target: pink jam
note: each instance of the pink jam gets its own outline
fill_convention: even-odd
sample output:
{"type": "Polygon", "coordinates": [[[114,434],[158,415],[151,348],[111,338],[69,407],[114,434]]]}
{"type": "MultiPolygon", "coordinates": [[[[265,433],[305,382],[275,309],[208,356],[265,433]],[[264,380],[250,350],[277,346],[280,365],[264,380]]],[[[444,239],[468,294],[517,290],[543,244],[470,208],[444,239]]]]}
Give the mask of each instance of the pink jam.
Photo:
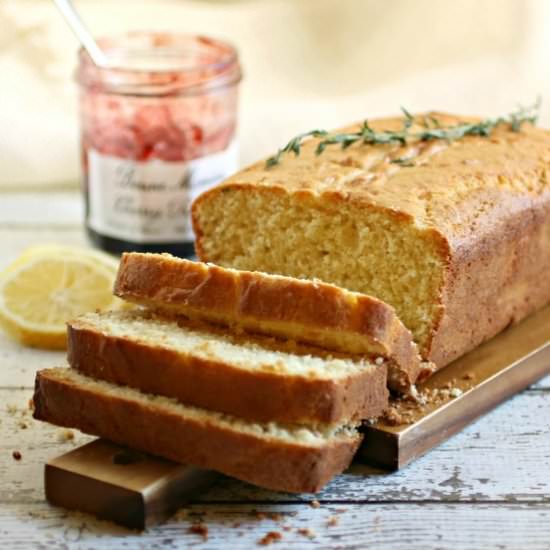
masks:
{"type": "Polygon", "coordinates": [[[110,60],[109,68],[97,68],[85,52],[81,51],[77,79],[81,87],[80,101],[83,178],[88,232],[96,245],[112,252],[132,250],[170,252],[185,256],[191,255],[193,237],[189,217],[190,203],[196,196],[232,173],[237,167],[236,129],[238,89],[241,73],[236,51],[228,44],[204,37],[153,33],[132,33],[121,38],[100,40],[100,44],[110,60]]]}

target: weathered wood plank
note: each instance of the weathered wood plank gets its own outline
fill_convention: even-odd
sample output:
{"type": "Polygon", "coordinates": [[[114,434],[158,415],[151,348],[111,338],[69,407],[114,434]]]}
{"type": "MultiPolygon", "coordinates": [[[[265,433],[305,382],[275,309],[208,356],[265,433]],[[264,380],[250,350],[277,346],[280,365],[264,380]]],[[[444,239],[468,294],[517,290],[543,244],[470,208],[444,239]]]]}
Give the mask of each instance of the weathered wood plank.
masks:
{"type": "Polygon", "coordinates": [[[3,506],[0,510],[0,535],[5,548],[64,548],[71,547],[107,549],[124,547],[135,548],[186,548],[197,545],[201,548],[254,548],[270,531],[281,535],[280,548],[368,548],[387,549],[404,548],[421,550],[451,548],[458,550],[475,548],[479,550],[492,548],[534,550],[547,549],[550,538],[550,505],[492,504],[403,504],[329,505],[314,509],[306,505],[280,505],[254,506],[256,512],[248,505],[195,505],[184,508],[168,523],[140,534],[76,513],[72,513],[38,504],[22,506],[14,505],[3,506]],[[207,527],[207,538],[189,530],[196,523],[207,527]],[[261,514],[277,514],[272,519],[261,514]]]}
{"type": "MultiPolygon", "coordinates": [[[[455,501],[550,502],[550,428],[547,420],[550,416],[550,393],[534,392],[520,395],[406,468],[396,473],[387,473],[356,464],[349,472],[335,479],[317,498],[322,501],[389,502],[455,501]]],[[[75,441],[66,441],[63,437],[65,430],[31,420],[27,405],[32,392],[28,390],[5,390],[0,390],[1,415],[0,436],[0,502],[40,502],[43,498],[42,472],[45,461],[89,439],[76,433],[75,441]],[[11,455],[15,449],[21,452],[23,460],[15,461],[11,455]],[[21,428],[21,420],[28,426],[25,430],[21,428]],[[15,414],[6,411],[15,407],[15,414]]],[[[234,480],[227,479],[203,497],[209,502],[245,501],[268,502],[289,502],[312,499],[310,495],[294,496],[265,491],[234,480]]]]}
{"type": "Polygon", "coordinates": [[[41,191],[2,193],[0,197],[0,227],[7,226],[14,226],[19,227],[27,225],[44,225],[79,228],[82,224],[83,218],[83,199],[78,189],[68,190],[45,190],[41,191]]]}
{"type": "Polygon", "coordinates": [[[66,361],[64,352],[40,350],[23,346],[12,340],[0,330],[0,387],[6,388],[9,387],[18,388],[22,387],[33,388],[35,374],[37,370],[44,368],[64,365],[66,361]]]}
{"type": "MultiPolygon", "coordinates": [[[[317,498],[324,500],[339,499],[357,501],[529,501],[550,502],[550,427],[547,419],[550,412],[550,393],[526,393],[517,396],[426,455],[398,472],[388,473],[359,464],[353,465],[349,472],[335,479],[317,498]]],[[[226,481],[208,493],[208,501],[249,498],[260,501],[266,501],[274,498],[273,494],[262,490],[226,481]]]]}
{"type": "Polygon", "coordinates": [[[550,390],[550,376],[547,376],[531,387],[531,389],[536,390],[550,390]]]}

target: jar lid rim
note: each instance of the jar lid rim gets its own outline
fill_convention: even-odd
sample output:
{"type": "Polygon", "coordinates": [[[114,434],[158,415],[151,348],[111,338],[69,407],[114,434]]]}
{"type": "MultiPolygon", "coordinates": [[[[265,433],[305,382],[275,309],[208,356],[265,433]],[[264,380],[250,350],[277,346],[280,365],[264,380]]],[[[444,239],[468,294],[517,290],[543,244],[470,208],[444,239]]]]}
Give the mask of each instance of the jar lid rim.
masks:
{"type": "Polygon", "coordinates": [[[76,80],[83,86],[97,86],[106,91],[128,95],[185,95],[199,93],[233,85],[239,82],[242,77],[237,50],[227,42],[201,35],[136,31],[117,36],[100,38],[98,42],[111,58],[124,57],[129,61],[127,66],[114,66],[100,67],[95,65],[86,51],[81,48],[79,52],[80,64],[76,73],[76,80]],[[149,65],[140,65],[144,59],[149,65]],[[179,63],[175,62],[179,56],[179,63]]]}
{"type": "MultiPolygon", "coordinates": [[[[123,34],[101,37],[97,39],[98,44],[102,47],[107,58],[123,58],[123,51],[127,54],[139,54],[168,53],[172,58],[177,55],[189,58],[192,50],[189,44],[183,45],[184,41],[192,42],[212,51],[217,51],[219,57],[210,63],[198,63],[191,65],[176,65],[161,67],[146,67],[118,65],[114,63],[105,67],[94,67],[100,71],[113,71],[121,74],[126,73],[143,73],[152,74],[193,72],[198,70],[219,69],[238,62],[238,56],[237,49],[227,41],[200,34],[194,34],[166,32],[133,31],[123,34]],[[124,47],[124,44],[114,45],[116,41],[140,39],[149,39],[158,43],[149,48],[142,46],[138,47],[130,46],[124,47]],[[161,45],[168,40],[177,41],[180,45],[175,42],[171,46],[161,45]]],[[[79,50],[79,57],[81,61],[93,63],[85,49],[82,46],[79,50]]]]}

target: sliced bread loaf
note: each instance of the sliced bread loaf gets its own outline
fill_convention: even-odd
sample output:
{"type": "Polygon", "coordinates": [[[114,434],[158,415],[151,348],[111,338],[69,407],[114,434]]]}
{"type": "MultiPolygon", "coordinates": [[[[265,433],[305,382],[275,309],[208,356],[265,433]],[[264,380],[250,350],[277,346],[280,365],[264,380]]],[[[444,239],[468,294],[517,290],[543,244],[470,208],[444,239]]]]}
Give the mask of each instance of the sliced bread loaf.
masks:
{"type": "MultiPolygon", "coordinates": [[[[360,140],[349,147],[329,147],[320,155],[316,154],[321,138],[304,141],[298,155],[284,155],[279,165],[268,167],[263,160],[242,170],[196,199],[192,211],[198,258],[236,269],[258,270],[298,277],[316,278],[359,292],[375,296],[394,307],[399,317],[412,332],[424,359],[432,362],[440,368],[550,302],[550,179],[547,172],[550,132],[527,124],[501,124],[490,135],[470,136],[450,142],[443,140],[371,145],[360,140]]],[[[426,121],[442,128],[475,122],[480,119],[436,113],[416,116],[409,132],[424,132],[426,121]]],[[[374,131],[400,131],[414,120],[400,117],[368,121],[374,131]]],[[[362,132],[362,122],[337,133],[362,132]]]]}
{"type": "Polygon", "coordinates": [[[279,336],[341,352],[385,358],[389,366],[388,382],[391,388],[406,391],[416,380],[420,371],[419,356],[410,332],[403,325],[391,307],[377,299],[318,281],[304,280],[262,273],[220,268],[214,265],[179,259],[167,254],[128,253],[122,256],[114,293],[125,300],[166,312],[209,321],[245,331],[279,336]]]}
{"type": "Polygon", "coordinates": [[[290,342],[249,334],[235,335],[222,328],[181,318],[176,321],[161,317],[147,311],[92,313],[82,316],[68,325],[68,359],[71,366],[88,376],[136,388],[145,392],[172,397],[181,402],[255,421],[333,423],[355,418],[364,419],[378,417],[387,405],[386,364],[378,365],[361,358],[351,358],[290,342]]]}
{"type": "Polygon", "coordinates": [[[219,471],[229,475],[270,489],[294,492],[316,492],[329,480],[348,466],[361,440],[360,436],[353,426],[342,424],[311,427],[273,423],[250,423],[220,413],[183,405],[169,398],[144,394],[135,390],[88,378],[73,369],[58,368],[38,371],[34,397],[34,418],[58,425],[72,428],[169,459],[219,471]]]}

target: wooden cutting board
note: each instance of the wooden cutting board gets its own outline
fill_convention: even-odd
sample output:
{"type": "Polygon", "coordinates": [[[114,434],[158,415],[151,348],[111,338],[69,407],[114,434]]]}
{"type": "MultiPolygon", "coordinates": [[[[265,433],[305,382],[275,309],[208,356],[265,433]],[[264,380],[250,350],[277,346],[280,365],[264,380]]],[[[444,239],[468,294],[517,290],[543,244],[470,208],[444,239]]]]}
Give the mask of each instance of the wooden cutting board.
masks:
{"type": "Polygon", "coordinates": [[[144,529],[166,520],[179,508],[191,499],[199,496],[211,486],[219,476],[217,473],[174,462],[129,449],[101,439],[89,443],[51,460],[45,465],[45,491],[47,500],[52,504],[66,508],[90,513],[102,519],[106,519],[133,529],[144,529]]]}
{"type": "MultiPolygon", "coordinates": [[[[550,373],[550,306],[516,326],[512,327],[437,373],[418,388],[421,402],[423,395],[430,394],[425,404],[402,400],[393,400],[395,415],[408,422],[393,426],[386,420],[366,427],[364,441],[356,460],[389,469],[399,469],[439,444],[508,398],[550,373]]],[[[218,474],[141,453],[99,439],[48,462],[45,469],[46,498],[53,504],[90,513],[132,528],[142,529],[163,521],[186,502],[201,495],[216,481],[218,474]]]]}
{"type": "Polygon", "coordinates": [[[481,416],[546,375],[550,373],[550,305],[544,309],[515,326],[511,327],[435,374],[426,382],[418,386],[419,395],[429,395],[426,405],[420,405],[410,401],[393,400],[395,413],[409,423],[394,425],[384,419],[366,428],[365,439],[357,458],[363,462],[389,469],[401,468],[450,437],[481,416]]]}

